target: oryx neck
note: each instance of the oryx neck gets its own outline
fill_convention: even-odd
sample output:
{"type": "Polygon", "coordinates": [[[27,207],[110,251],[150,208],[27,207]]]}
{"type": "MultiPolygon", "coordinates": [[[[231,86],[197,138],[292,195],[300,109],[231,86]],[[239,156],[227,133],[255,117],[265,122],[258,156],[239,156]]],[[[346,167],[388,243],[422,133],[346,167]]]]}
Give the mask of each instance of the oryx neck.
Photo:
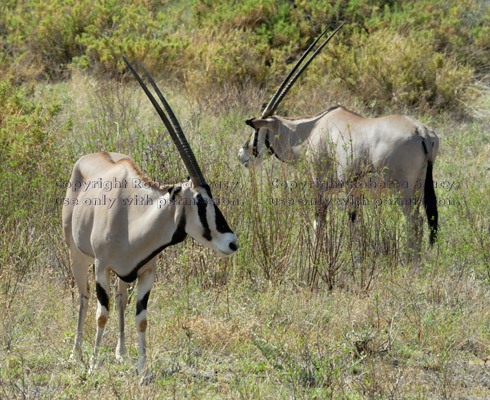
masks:
{"type": "Polygon", "coordinates": [[[308,145],[309,137],[312,132],[314,126],[319,118],[319,116],[311,117],[297,119],[290,119],[282,117],[277,117],[278,121],[280,122],[278,132],[268,132],[268,136],[266,138],[266,145],[270,151],[272,150],[274,155],[282,161],[287,162],[296,160],[302,156],[304,147],[308,145]],[[267,146],[267,139],[269,139],[269,146],[267,146]]]}
{"type": "Polygon", "coordinates": [[[281,161],[285,162],[285,160],[281,159],[281,158],[274,150],[270,141],[270,134],[271,133],[267,132],[264,144],[268,151],[270,155],[274,155],[275,157],[281,161]]]}

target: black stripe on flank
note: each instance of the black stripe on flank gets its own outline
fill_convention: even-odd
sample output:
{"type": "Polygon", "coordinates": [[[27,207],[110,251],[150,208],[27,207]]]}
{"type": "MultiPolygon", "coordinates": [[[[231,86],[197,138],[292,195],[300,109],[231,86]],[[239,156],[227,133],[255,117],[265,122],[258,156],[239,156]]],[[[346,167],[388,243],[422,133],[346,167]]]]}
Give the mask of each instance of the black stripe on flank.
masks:
{"type": "Polygon", "coordinates": [[[137,265],[131,272],[131,273],[125,276],[119,276],[119,278],[128,283],[134,282],[137,278],[139,269],[142,267],[167,247],[181,242],[185,239],[187,235],[185,231],[186,220],[185,211],[179,221],[176,231],[174,233],[170,242],[161,246],[154,251],[137,264],[137,265]]]}
{"type": "Polygon", "coordinates": [[[149,300],[150,291],[148,291],[143,297],[140,301],[137,302],[136,307],[136,316],[140,314],[143,311],[147,309],[148,300],[149,300]]]}
{"type": "Polygon", "coordinates": [[[108,295],[103,287],[97,282],[96,283],[96,292],[97,298],[100,304],[106,308],[108,311],[109,309],[109,299],[108,295]]]}

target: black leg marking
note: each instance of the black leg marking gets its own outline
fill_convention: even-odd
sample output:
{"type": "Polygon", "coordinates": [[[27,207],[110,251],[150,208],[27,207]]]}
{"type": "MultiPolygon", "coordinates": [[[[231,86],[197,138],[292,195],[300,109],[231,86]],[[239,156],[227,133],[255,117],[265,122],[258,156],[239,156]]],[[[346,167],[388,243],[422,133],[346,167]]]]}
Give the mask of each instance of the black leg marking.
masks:
{"type": "Polygon", "coordinates": [[[350,211],[348,214],[352,223],[354,223],[356,219],[357,215],[357,210],[353,210],[355,211],[350,211]]]}
{"type": "Polygon", "coordinates": [[[97,298],[100,304],[106,308],[108,311],[109,309],[109,298],[104,288],[97,282],[96,285],[96,290],[97,298]]]}
{"type": "Polygon", "coordinates": [[[138,315],[143,311],[147,309],[148,300],[149,300],[150,291],[148,291],[143,297],[142,299],[137,302],[136,307],[136,315],[138,315]]]}

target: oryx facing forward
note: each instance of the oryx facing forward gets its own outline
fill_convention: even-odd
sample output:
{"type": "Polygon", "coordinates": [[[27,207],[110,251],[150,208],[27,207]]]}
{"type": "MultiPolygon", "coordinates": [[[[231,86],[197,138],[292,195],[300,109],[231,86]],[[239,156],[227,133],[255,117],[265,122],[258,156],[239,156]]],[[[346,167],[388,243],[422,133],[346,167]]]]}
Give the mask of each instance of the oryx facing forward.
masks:
{"type": "MultiPolygon", "coordinates": [[[[434,132],[413,118],[403,115],[393,115],[377,118],[365,118],[340,106],[333,107],[315,116],[292,119],[273,115],[279,104],[296,80],[312,60],[340,28],[340,26],[319,47],[297,73],[296,70],[319,39],[325,34],[326,30],[313,42],[287,76],[262,113],[261,117],[245,121],[255,130],[239,151],[239,160],[246,167],[257,164],[267,155],[274,155],[283,162],[295,161],[305,156],[315,169],[318,181],[354,182],[369,174],[375,174],[385,182],[401,183],[396,186],[401,199],[400,203],[409,223],[409,246],[418,252],[420,218],[418,205],[422,199],[425,206],[430,233],[430,244],[434,243],[436,237],[438,221],[437,205],[432,174],[439,142],[434,132]]],[[[325,206],[319,206],[316,211],[317,226],[323,223],[326,211],[325,206]]],[[[353,222],[355,218],[355,210],[351,217],[353,222]]]]}
{"type": "Polygon", "coordinates": [[[121,154],[102,152],[81,157],[74,166],[62,213],[64,237],[70,250],[72,269],[79,292],[79,314],[73,354],[80,357],[84,323],[89,295],[87,277],[89,265],[94,262],[98,305],[96,315],[97,329],[94,356],[95,361],[109,313],[109,272],[112,271],[120,278],[116,301],[119,315],[119,334],[116,356],[119,360],[126,352],[124,336],[124,314],[127,301],[127,289],[130,283],[137,279],[136,325],[138,332],[139,349],[138,372],[143,373],[146,359],[145,333],[147,326],[147,305],[156,271],[156,256],[167,247],[180,242],[188,235],[203,245],[213,249],[221,256],[232,255],[238,248],[237,239],[213,200],[211,192],[174,114],[146,70],[140,65],[167,111],[167,116],[131,65],[124,59],[155,107],[176,145],[190,176],[190,181],[182,184],[160,186],[146,177],[130,157],[121,154]]]}

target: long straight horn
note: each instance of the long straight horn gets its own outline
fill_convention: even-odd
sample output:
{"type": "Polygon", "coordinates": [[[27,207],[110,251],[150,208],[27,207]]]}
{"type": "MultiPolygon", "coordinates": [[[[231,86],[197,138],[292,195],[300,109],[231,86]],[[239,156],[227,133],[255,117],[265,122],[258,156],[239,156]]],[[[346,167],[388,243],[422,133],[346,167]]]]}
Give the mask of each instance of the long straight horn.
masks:
{"type": "Polygon", "coordinates": [[[191,180],[195,186],[201,186],[206,184],[205,180],[189,144],[186,139],[175,115],[148,72],[138,63],[149,80],[163,104],[173,123],[173,125],[169,119],[134,68],[123,55],[124,61],[135,77],[155,108],[163,122],[176,146],[189,173],[191,180]]]}
{"type": "Polygon", "coordinates": [[[194,175],[201,181],[201,185],[207,184],[206,182],[193,152],[184,134],[179,122],[171,108],[156,84],[151,76],[144,67],[139,61],[137,61],[138,65],[144,73],[150,83],[164,106],[178,136],[186,157],[189,161],[189,165],[186,164],[187,168],[194,170],[194,175]]]}
{"type": "Polygon", "coordinates": [[[326,33],[330,26],[326,28],[308,48],[288,74],[265,108],[262,114],[262,118],[266,118],[272,115],[277,108],[284,97],[298,78],[316,56],[323,48],[342,27],[344,24],[343,22],[317,49],[310,57],[301,68],[293,77],[289,82],[289,80],[306,57],[322,36],[326,33]]]}

